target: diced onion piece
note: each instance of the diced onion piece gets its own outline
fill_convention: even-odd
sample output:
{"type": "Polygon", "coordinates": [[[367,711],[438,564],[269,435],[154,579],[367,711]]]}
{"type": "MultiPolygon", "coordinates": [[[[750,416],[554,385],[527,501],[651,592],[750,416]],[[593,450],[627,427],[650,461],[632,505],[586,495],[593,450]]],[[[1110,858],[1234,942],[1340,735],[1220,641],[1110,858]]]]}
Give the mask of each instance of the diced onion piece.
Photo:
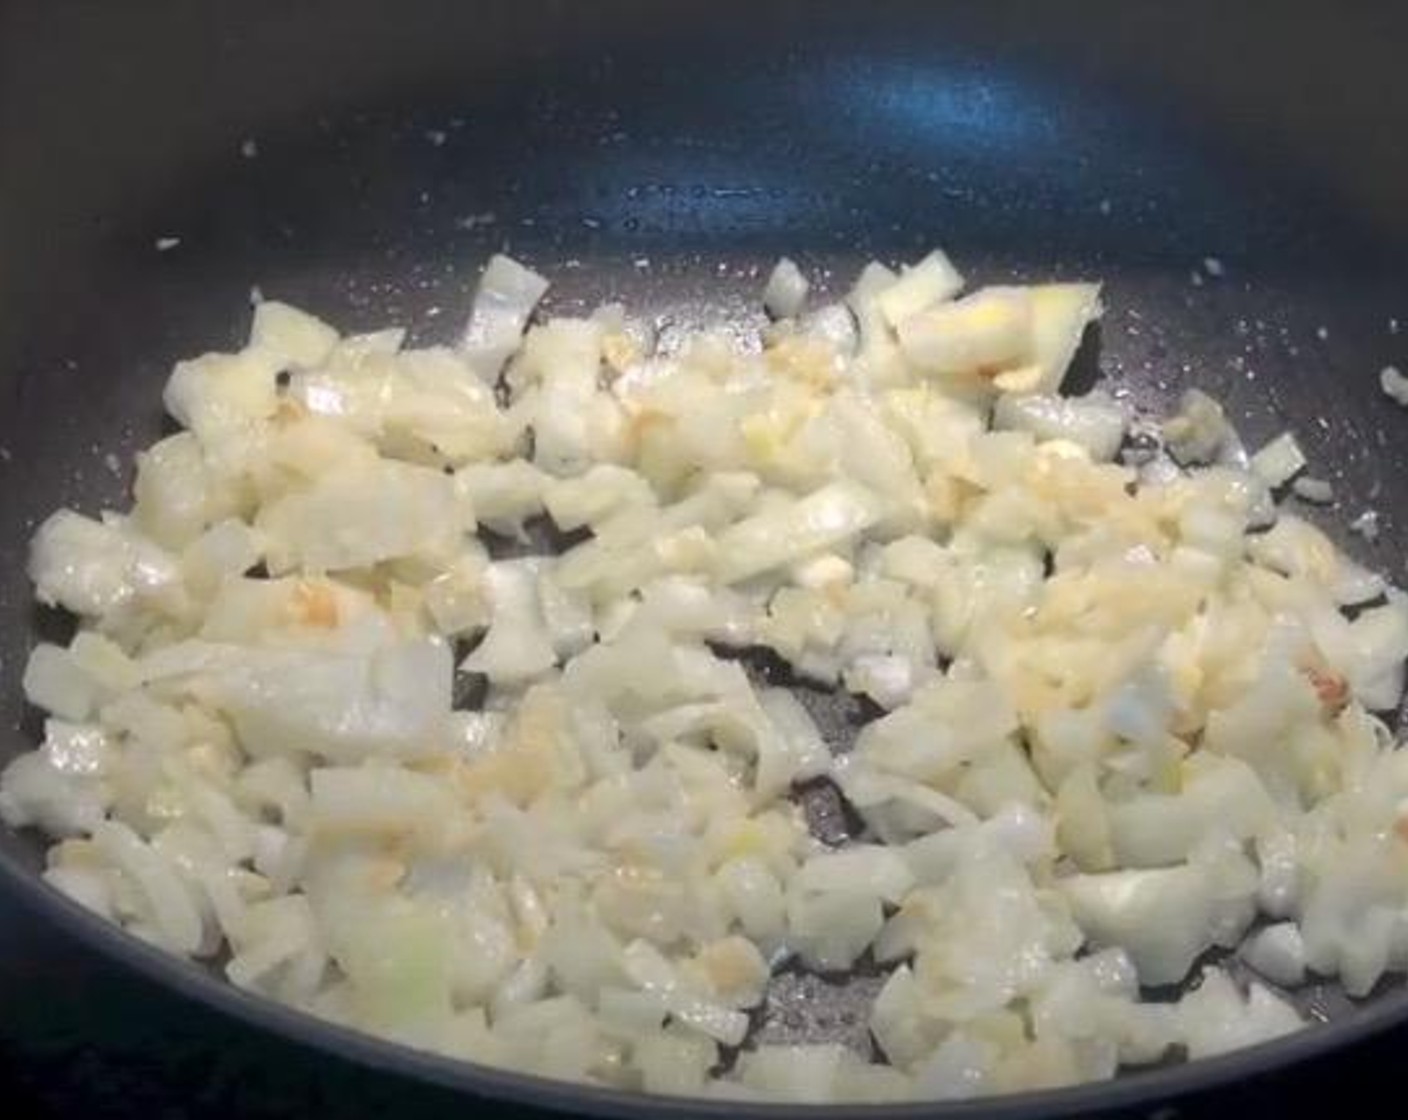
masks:
{"type": "Polygon", "coordinates": [[[1123,440],[1128,422],[1128,414],[1118,403],[1103,393],[1094,393],[1082,398],[1068,398],[1044,395],[1006,395],[999,400],[994,413],[994,426],[1003,429],[1029,431],[1040,440],[1067,440],[1085,449],[1094,461],[1105,462],[1113,459],[1123,440]]]}
{"type": "Polygon", "coordinates": [[[1202,871],[1189,865],[1155,870],[1129,870],[1071,876],[1058,883],[1076,921],[1097,946],[1117,946],[1129,954],[1143,983],[1149,985],[1173,984],[1183,980],[1196,958],[1214,943],[1211,929],[1214,902],[1212,885],[1202,871]]]}
{"type": "Polygon", "coordinates": [[[1032,348],[1028,369],[1001,373],[995,380],[997,387],[1005,392],[1053,393],[1059,390],[1087,329],[1103,312],[1100,296],[1101,285],[1088,283],[1038,285],[1030,289],[1032,324],[1032,348]]]}
{"type": "Polygon", "coordinates": [[[951,299],[961,291],[964,285],[963,278],[946,255],[936,249],[919,262],[903,270],[899,278],[875,295],[875,304],[887,322],[893,329],[920,312],[951,299]]]}
{"type": "Polygon", "coordinates": [[[1344,671],[1350,687],[1357,698],[1371,711],[1389,711],[1399,706],[1404,690],[1405,662],[1408,658],[1408,597],[1401,592],[1390,592],[1388,602],[1383,606],[1362,611],[1349,627],[1350,645],[1344,671]]]}
{"type": "Polygon", "coordinates": [[[1301,476],[1294,479],[1292,489],[1295,495],[1302,500],[1315,504],[1330,504],[1334,499],[1334,493],[1332,485],[1327,480],[1305,476],[1301,476]]]}
{"type": "Polygon", "coordinates": [[[1379,381],[1382,392],[1397,404],[1403,407],[1408,407],[1408,377],[1394,366],[1386,366],[1381,370],[1379,381]]]}
{"type": "Polygon", "coordinates": [[[682,1023],[726,1045],[737,1045],[742,1042],[748,1027],[748,1016],[691,991],[671,964],[654,947],[638,939],[626,947],[624,954],[624,967],[629,978],[644,990],[659,996],[670,1013],[682,1023]]]}
{"type": "Polygon", "coordinates": [[[763,303],[769,314],[775,319],[786,319],[795,318],[803,308],[810,284],[792,259],[784,257],[779,260],[770,274],[763,295],[763,303]]]}
{"type": "Polygon", "coordinates": [[[443,641],[420,639],[383,646],[368,655],[328,654],[298,650],[240,651],[201,688],[232,717],[242,745],[253,755],[266,756],[287,752],[305,752],[336,761],[354,761],[374,755],[413,757],[436,752],[436,736],[450,713],[452,662],[448,648],[443,641]]]}
{"type": "Polygon", "coordinates": [[[751,855],[730,860],[721,866],[717,874],[719,885],[731,908],[749,937],[764,944],[776,943],[782,939],[785,929],[786,916],[784,896],[777,878],[761,860],[751,855]]]}
{"type": "Polygon", "coordinates": [[[734,583],[850,540],[880,519],[882,511],[879,501],[868,489],[849,482],[835,482],[804,497],[737,523],[724,531],[717,540],[717,574],[722,583],[734,583]]]}
{"type": "Polygon", "coordinates": [[[1263,1042],[1297,1030],[1302,1026],[1300,1018],[1293,1008],[1258,984],[1251,984],[1244,998],[1231,979],[1219,969],[1205,969],[1199,986],[1180,1000],[1176,1015],[1190,1058],[1196,1059],[1263,1042]]]}
{"type": "Polygon", "coordinates": [[[1248,965],[1268,981],[1283,987],[1295,987],[1304,982],[1307,966],[1303,940],[1298,926],[1290,922],[1280,922],[1263,928],[1251,935],[1240,948],[1239,954],[1248,965]]]}
{"type": "Polygon", "coordinates": [[[163,400],[169,415],[190,430],[208,447],[217,445],[222,438],[249,434],[251,423],[269,418],[278,406],[277,377],[284,363],[277,354],[260,349],[249,349],[239,354],[208,354],[198,358],[177,363],[164,391],[163,400]]]}
{"type": "Polygon", "coordinates": [[[804,336],[818,339],[844,358],[851,358],[856,347],[858,331],[855,319],[850,309],[841,303],[833,303],[819,308],[805,316],[799,324],[799,329],[804,336]]]}
{"type": "Polygon", "coordinates": [[[600,325],[590,320],[560,319],[532,329],[510,375],[511,384],[533,386],[520,398],[533,430],[533,460],[548,473],[563,476],[579,474],[599,458],[611,439],[615,416],[613,401],[597,390],[602,351],[602,333],[600,325]]]}
{"type": "Polygon", "coordinates": [[[648,1092],[680,1096],[698,1095],[705,1092],[706,1084],[718,1084],[708,1077],[718,1060],[718,1049],[713,1040],[691,1032],[667,1031],[643,1034],[633,1049],[634,1060],[641,1070],[643,1088],[648,1092]]]}
{"type": "Polygon", "coordinates": [[[654,504],[654,496],[648,484],[634,471],[610,464],[597,464],[581,475],[555,480],[543,492],[543,505],[559,529],[570,531],[593,525],[620,511],[633,507],[648,507],[654,504]]]}
{"type": "Polygon", "coordinates": [[[133,521],[157,543],[169,548],[178,548],[190,543],[214,518],[234,512],[235,499],[220,488],[212,477],[198,440],[190,432],[179,432],[160,441],[137,456],[137,473],[134,485],[133,521]]]}
{"type": "Polygon", "coordinates": [[[521,684],[555,666],[557,658],[544,616],[538,586],[540,562],[533,560],[519,560],[491,564],[486,573],[487,596],[491,607],[491,621],[488,634],[464,662],[465,669],[486,674],[496,683],[521,684]]]}
{"type": "Polygon", "coordinates": [[[465,527],[451,481],[441,472],[430,468],[381,460],[364,468],[343,471],[325,477],[306,490],[292,493],[265,507],[256,524],[269,542],[267,557],[271,572],[279,574],[301,566],[315,571],[332,572],[367,567],[387,560],[418,555],[434,559],[448,559],[456,550],[465,527]]]}
{"type": "Polygon", "coordinates": [[[505,362],[517,348],[530,316],[549,287],[548,280],[505,255],[496,254],[490,260],[480,278],[469,320],[460,344],[461,350],[482,379],[491,383],[497,380],[505,362]]]}
{"type": "Polygon", "coordinates": [[[920,371],[928,375],[949,376],[978,374],[991,377],[1023,365],[1033,353],[1033,306],[1029,290],[1018,288],[987,288],[949,304],[942,304],[908,317],[896,326],[900,346],[906,358],[920,371]]]}
{"type": "Polygon", "coordinates": [[[173,951],[192,954],[204,941],[202,917],[189,889],[180,879],[173,868],[156,853],[151,846],[126,825],[117,821],[104,821],[93,829],[93,843],[121,870],[132,877],[142,894],[142,902],[150,917],[150,928],[154,936],[173,951]]]}
{"type": "Polygon", "coordinates": [[[59,510],[40,525],[31,544],[28,571],[36,589],[36,597],[44,604],[61,606],[79,615],[102,616],[143,596],[155,593],[174,582],[178,575],[174,561],[165,551],[114,521],[96,521],[69,510],[59,510]]]}
{"type": "Polygon", "coordinates": [[[849,890],[819,893],[797,893],[788,902],[789,939],[809,965],[823,971],[840,971],[851,967],[879,932],[884,922],[880,899],[873,893],[858,886],[849,890]]]}
{"type": "Polygon", "coordinates": [[[472,463],[455,473],[454,480],[455,489],[467,511],[483,526],[504,536],[521,537],[525,520],[541,512],[546,491],[552,479],[535,465],[523,459],[502,463],[472,463]]]}
{"type": "Polygon", "coordinates": [[[411,835],[441,826],[455,808],[453,796],[445,786],[434,778],[404,769],[385,767],[314,768],[309,775],[311,821],[324,837],[339,833],[367,835],[411,835]]]}
{"type": "Polygon", "coordinates": [[[367,908],[358,922],[347,926],[336,950],[337,961],[348,976],[361,1017],[385,1031],[425,1029],[427,1025],[442,1023],[449,1013],[453,929],[444,916],[421,904],[383,905],[367,908]]]}
{"type": "Polygon", "coordinates": [[[32,752],[14,758],[0,774],[0,819],[11,828],[37,827],[53,837],[81,836],[90,833],[103,822],[108,802],[99,787],[85,776],[66,773],[44,754],[32,752]]]}
{"type": "Polygon", "coordinates": [[[22,681],[24,696],[29,703],[64,719],[75,721],[87,719],[98,699],[99,691],[90,675],[77,664],[68,650],[50,643],[40,643],[31,650],[22,681]]]}
{"type": "Polygon", "coordinates": [[[1293,434],[1289,432],[1284,432],[1257,451],[1251,458],[1251,469],[1269,486],[1275,488],[1285,485],[1307,465],[1306,458],[1293,434]]]}
{"type": "Polygon", "coordinates": [[[288,368],[313,368],[325,361],[339,340],[336,330],[316,317],[287,304],[272,300],[264,300],[255,306],[249,340],[249,345],[269,352],[288,368]]]}
{"type": "Polygon", "coordinates": [[[870,891],[886,902],[898,905],[916,881],[904,857],[893,848],[879,845],[856,845],[844,850],[814,856],[802,865],[797,879],[798,885],[804,889],[818,892],[851,890],[870,891]]]}
{"type": "Polygon", "coordinates": [[[1190,389],[1184,393],[1180,401],[1179,411],[1162,423],[1163,437],[1170,453],[1177,462],[1185,466],[1212,462],[1219,459],[1225,448],[1235,440],[1235,435],[1222,407],[1215,399],[1198,389],[1190,389]]]}

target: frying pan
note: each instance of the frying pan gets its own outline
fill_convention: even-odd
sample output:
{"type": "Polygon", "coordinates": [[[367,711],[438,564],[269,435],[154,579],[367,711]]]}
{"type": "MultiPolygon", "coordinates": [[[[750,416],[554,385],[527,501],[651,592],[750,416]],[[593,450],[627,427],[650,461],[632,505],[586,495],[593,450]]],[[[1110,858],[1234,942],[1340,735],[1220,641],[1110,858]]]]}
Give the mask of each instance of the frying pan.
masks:
{"type": "MultiPolygon", "coordinates": [[[[252,285],[355,330],[400,321],[423,341],[453,338],[483,260],[505,247],[554,278],[553,311],[616,298],[679,326],[722,315],[749,324],[765,267],[786,251],[837,292],[865,259],[909,260],[940,244],[980,280],[1104,278],[1110,313],[1081,356],[1078,381],[1100,374],[1141,407],[1161,408],[1191,383],[1220,396],[1252,442],[1292,427],[1339,501],[1317,517],[1336,535],[1366,507],[1379,511],[1380,538],[1348,545],[1360,559],[1402,578],[1408,529],[1404,415],[1377,392],[1378,369],[1408,356],[1408,107],[1397,54],[1408,40],[1408,6],[1277,3],[772,2],[696,4],[315,0],[193,4],[186,0],[10,0],[0,13],[0,755],[25,750],[34,730],[17,688],[26,647],[59,622],[34,612],[22,573],[28,532],[54,506],[120,503],[130,454],[160,432],[159,389],[174,358],[240,340],[252,285]]],[[[816,1116],[816,1110],[636,1098],[448,1062],[341,1030],[235,992],[207,971],[152,951],[79,910],[40,883],[35,837],[0,834],[0,889],[97,954],[272,1035],[308,1062],[349,1062],[484,1101],[605,1117],[816,1116]]],[[[1296,995],[1320,1024],[1291,1038],[1222,1058],[1129,1075],[1112,1083],[961,1105],[846,1109],[858,1117],[1176,1114],[1168,1108],[1318,1059],[1408,1019],[1408,996],[1393,985],[1357,1007],[1326,986],[1296,995]]],[[[858,1029],[867,977],[846,984],[792,977],[769,1005],[773,1037],[838,1037],[858,1029]]]]}

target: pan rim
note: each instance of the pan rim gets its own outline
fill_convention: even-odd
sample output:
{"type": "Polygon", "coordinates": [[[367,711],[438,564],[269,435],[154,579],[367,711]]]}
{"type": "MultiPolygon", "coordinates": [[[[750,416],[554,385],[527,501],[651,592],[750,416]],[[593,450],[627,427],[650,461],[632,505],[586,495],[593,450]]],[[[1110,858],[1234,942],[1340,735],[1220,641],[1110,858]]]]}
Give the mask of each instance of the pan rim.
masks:
{"type": "MultiPolygon", "coordinates": [[[[17,896],[29,909],[108,961],[273,1038],[351,1062],[368,1070],[491,1101],[579,1115],[630,1120],[737,1119],[741,1102],[733,1099],[665,1096],[589,1085],[493,1067],[426,1051],[324,1020],[306,1011],[239,988],[198,965],[145,942],[69,898],[6,853],[0,853],[0,889],[17,896]]],[[[836,1104],[747,1101],[748,1111],[772,1120],[847,1116],[863,1120],[1002,1120],[1036,1117],[1075,1117],[1128,1107],[1167,1105],[1242,1080],[1272,1074],[1291,1065],[1323,1057],[1408,1021],[1407,986],[1384,994],[1341,1019],[1314,1024],[1291,1035],[1210,1057],[1060,1088],[1016,1092],[959,1101],[913,1101],[869,1104],[836,1104]]]]}

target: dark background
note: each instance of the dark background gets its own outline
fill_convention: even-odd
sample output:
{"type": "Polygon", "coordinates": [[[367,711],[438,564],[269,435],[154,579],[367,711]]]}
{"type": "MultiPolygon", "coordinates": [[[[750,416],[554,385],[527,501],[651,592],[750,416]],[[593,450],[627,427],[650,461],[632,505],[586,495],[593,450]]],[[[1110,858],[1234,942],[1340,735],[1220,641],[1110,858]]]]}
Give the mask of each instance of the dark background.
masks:
{"type": "MultiPolygon", "coordinates": [[[[35,519],[62,502],[92,510],[121,499],[128,455],[158,431],[158,391],[173,358],[238,340],[251,286],[306,305],[350,330],[401,320],[423,338],[451,338],[486,254],[506,246],[555,278],[555,307],[620,296],[683,323],[705,312],[747,319],[770,260],[787,251],[836,290],[866,256],[908,260],[939,243],[975,278],[1103,277],[1110,308],[1094,353],[1107,378],[1142,404],[1159,405],[1195,382],[1222,395],[1254,440],[1291,425],[1342,497],[1321,519],[1334,529],[1371,504],[1384,515],[1381,542],[1353,551],[1402,578],[1408,538],[1406,415],[1379,396],[1377,370],[1408,354],[1408,112],[1403,73],[1408,4],[1219,1],[634,3],[317,0],[0,0],[0,756],[22,750],[32,729],[16,686],[33,625],[22,573],[25,541],[35,519]]],[[[56,1116],[422,1115],[466,1111],[461,1099],[274,1041],[114,965],[51,924],[1,875],[0,1020],[3,1100],[23,1092],[56,1116]]],[[[1314,1115],[1337,1103],[1391,1100],[1402,1035],[1179,1105],[1189,1115],[1314,1115]]],[[[7,866],[35,866],[33,840],[0,837],[7,866]]]]}

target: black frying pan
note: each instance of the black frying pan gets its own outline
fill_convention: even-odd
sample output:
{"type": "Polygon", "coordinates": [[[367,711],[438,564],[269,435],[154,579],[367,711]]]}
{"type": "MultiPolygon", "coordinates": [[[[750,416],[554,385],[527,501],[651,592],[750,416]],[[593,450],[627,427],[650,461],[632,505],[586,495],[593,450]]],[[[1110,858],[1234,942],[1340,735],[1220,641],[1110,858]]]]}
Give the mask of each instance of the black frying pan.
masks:
{"type": "MultiPolygon", "coordinates": [[[[1252,441],[1292,426],[1341,499],[1323,518],[1333,530],[1371,504],[1382,514],[1378,545],[1354,542],[1355,554],[1401,578],[1408,535],[1407,418],[1377,392],[1377,370],[1408,357],[1408,102],[1400,73],[1408,6],[1384,5],[1069,2],[712,4],[322,0],[217,2],[18,0],[0,6],[0,646],[3,756],[25,749],[32,727],[19,699],[18,669],[37,626],[22,573],[28,530],[52,507],[120,502],[127,474],[110,468],[159,431],[159,389],[173,358],[240,339],[251,284],[354,329],[402,320],[426,338],[450,338],[462,318],[478,265],[504,246],[554,277],[553,309],[617,297],[682,323],[705,312],[750,316],[766,265],[786,251],[841,290],[864,258],[908,259],[939,243],[977,278],[1104,278],[1110,311],[1080,376],[1100,370],[1141,404],[1158,407],[1194,382],[1224,399],[1252,441]]],[[[451,1063],[341,1031],[235,992],[205,972],[138,945],[41,886],[34,838],[0,835],[0,888],[64,937],[272,1036],[264,1052],[355,1078],[384,1074],[368,1099],[394,1103],[411,1079],[484,1100],[612,1116],[737,1115],[741,1108],[627,1097],[451,1063]]],[[[874,1116],[1077,1115],[1224,1100],[1408,1019],[1408,994],[1389,990],[1360,1007],[1319,988],[1300,998],[1327,1022],[1281,1042],[1212,1061],[1132,1075],[1114,1083],[964,1106],[873,1109],[874,1116]]],[[[856,1021],[843,985],[802,985],[780,1016],[810,1038],[856,1021]]],[[[218,1047],[224,1028],[192,1011],[218,1047]]],[[[748,1111],[798,1117],[813,1110],[781,1107],[748,1111]]]]}

